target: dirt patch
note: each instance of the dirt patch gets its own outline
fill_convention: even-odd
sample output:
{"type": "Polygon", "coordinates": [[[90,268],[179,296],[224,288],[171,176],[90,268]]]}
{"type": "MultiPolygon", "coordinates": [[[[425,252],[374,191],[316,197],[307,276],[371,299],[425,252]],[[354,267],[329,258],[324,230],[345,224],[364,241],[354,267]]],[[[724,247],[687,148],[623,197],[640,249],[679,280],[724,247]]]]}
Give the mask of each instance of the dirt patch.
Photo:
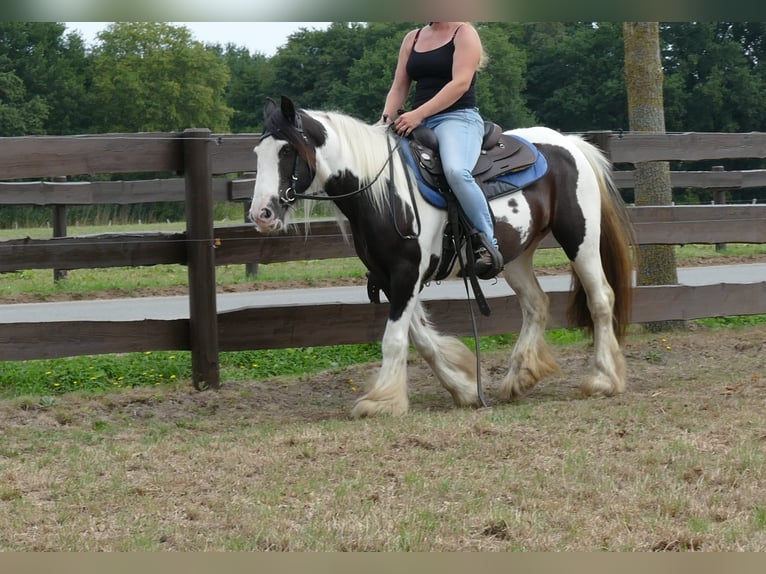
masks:
{"type": "MultiPolygon", "coordinates": [[[[57,409],[20,399],[0,403],[0,421],[12,425],[51,427],[62,426],[51,412],[68,413],[63,418],[67,425],[85,424],[95,419],[117,423],[126,419],[147,419],[178,422],[203,413],[225,420],[247,419],[252,424],[273,423],[316,422],[331,419],[348,420],[351,408],[379,367],[379,362],[312,374],[255,381],[225,381],[220,389],[198,392],[187,382],[174,386],[129,389],[100,396],[65,395],[56,399],[57,409]]],[[[654,335],[637,332],[628,336],[624,349],[628,372],[628,395],[648,393],[676,394],[674,390],[665,386],[672,380],[703,381],[716,385],[713,389],[702,385],[695,391],[708,396],[711,392],[720,397],[750,393],[756,388],[766,388],[766,325],[733,329],[710,329],[693,324],[684,329],[654,335]]],[[[575,344],[553,349],[562,371],[539,385],[521,402],[569,401],[584,398],[579,391],[580,381],[587,373],[592,356],[590,344],[575,344]]],[[[408,361],[408,377],[412,410],[446,412],[454,409],[450,396],[439,385],[428,365],[414,353],[408,361]]],[[[482,378],[488,402],[494,405],[505,404],[496,394],[508,367],[509,349],[482,354],[482,378]]]]}

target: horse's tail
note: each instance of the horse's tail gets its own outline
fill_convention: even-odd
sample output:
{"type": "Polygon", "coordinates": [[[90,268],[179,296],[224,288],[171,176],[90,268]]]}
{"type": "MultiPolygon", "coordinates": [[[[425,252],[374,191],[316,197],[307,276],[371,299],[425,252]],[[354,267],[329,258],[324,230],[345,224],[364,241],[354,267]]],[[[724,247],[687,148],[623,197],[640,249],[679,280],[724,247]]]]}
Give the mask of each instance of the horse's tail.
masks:
{"type": "MultiPolygon", "coordinates": [[[[625,204],[613,179],[611,163],[598,148],[581,138],[573,135],[573,140],[585,156],[596,174],[601,197],[601,219],[600,252],[601,261],[607,280],[612,288],[615,298],[613,310],[614,330],[619,341],[623,339],[631,317],[633,287],[632,280],[637,254],[631,247],[637,245],[635,230],[628,214],[625,204]]],[[[593,324],[588,308],[586,294],[578,278],[573,274],[573,286],[568,311],[568,318],[575,324],[584,325],[592,332],[593,324]]]]}

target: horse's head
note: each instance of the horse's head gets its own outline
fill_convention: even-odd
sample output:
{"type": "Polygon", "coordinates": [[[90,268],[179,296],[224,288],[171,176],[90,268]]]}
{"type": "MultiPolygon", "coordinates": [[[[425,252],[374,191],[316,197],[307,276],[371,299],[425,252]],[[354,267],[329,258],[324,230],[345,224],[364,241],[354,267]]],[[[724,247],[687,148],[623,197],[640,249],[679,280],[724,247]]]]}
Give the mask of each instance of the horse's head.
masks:
{"type": "Polygon", "coordinates": [[[278,231],[284,227],[287,213],[299,194],[303,193],[310,187],[316,176],[316,148],[323,144],[326,134],[321,124],[309,116],[305,111],[297,110],[290,99],[283,95],[280,106],[268,98],[264,110],[264,129],[260,141],[254,150],[257,157],[257,171],[253,197],[249,213],[251,219],[262,233],[278,231]]]}

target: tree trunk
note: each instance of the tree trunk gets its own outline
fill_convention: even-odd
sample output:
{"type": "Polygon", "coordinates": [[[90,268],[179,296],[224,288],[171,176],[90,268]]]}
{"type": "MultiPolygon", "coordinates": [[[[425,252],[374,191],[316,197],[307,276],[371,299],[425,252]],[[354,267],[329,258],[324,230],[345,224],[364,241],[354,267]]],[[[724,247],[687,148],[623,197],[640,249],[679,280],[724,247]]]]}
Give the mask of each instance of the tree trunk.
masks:
{"type": "MultiPolygon", "coordinates": [[[[630,131],[665,133],[663,90],[663,73],[660,59],[659,36],[659,26],[657,22],[624,22],[623,27],[625,66],[630,131]]],[[[644,162],[635,165],[635,205],[672,205],[672,192],[668,162],[644,162]]],[[[638,285],[672,285],[678,283],[674,245],[645,245],[639,247],[638,285]]],[[[653,332],[681,326],[684,322],[671,322],[647,323],[646,328],[653,332]]]]}

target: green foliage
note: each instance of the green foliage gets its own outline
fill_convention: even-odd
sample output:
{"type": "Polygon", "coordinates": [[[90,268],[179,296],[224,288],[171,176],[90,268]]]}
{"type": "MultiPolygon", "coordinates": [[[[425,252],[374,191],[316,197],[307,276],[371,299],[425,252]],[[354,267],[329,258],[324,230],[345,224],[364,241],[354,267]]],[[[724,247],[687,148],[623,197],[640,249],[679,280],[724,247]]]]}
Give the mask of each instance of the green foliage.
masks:
{"type": "Polygon", "coordinates": [[[340,110],[371,123],[379,119],[396,68],[400,46],[403,38],[407,32],[415,27],[415,23],[369,23],[365,33],[365,45],[360,57],[353,61],[348,72],[348,77],[345,83],[337,82],[333,89],[335,101],[340,102],[340,110]]]}
{"type": "Polygon", "coordinates": [[[529,42],[533,43],[534,49],[528,50],[527,102],[542,124],[564,131],[584,131],[596,129],[628,129],[626,91],[623,71],[624,59],[621,23],[612,22],[584,23],[557,23],[527,24],[526,36],[529,42]]]}
{"type": "Polygon", "coordinates": [[[764,68],[762,37],[764,23],[694,22],[669,24],[662,26],[663,62],[665,70],[665,86],[666,126],[669,131],[687,130],[721,132],[742,132],[763,130],[766,119],[766,76],[764,68]]]}
{"type": "MultiPolygon", "coordinates": [[[[0,396],[5,398],[29,395],[39,396],[53,404],[52,397],[70,392],[99,392],[127,388],[177,384],[180,380],[187,383],[191,377],[191,356],[189,352],[148,352],[13,362],[0,362],[0,396]]],[[[343,367],[381,359],[380,344],[301,348],[220,353],[221,376],[223,380],[261,379],[277,376],[294,376],[343,367]]]]}
{"type": "Polygon", "coordinates": [[[94,74],[92,92],[94,111],[94,126],[99,132],[176,131],[196,127],[207,127],[214,131],[226,131],[233,111],[224,103],[223,94],[229,79],[229,71],[224,62],[201,43],[193,40],[188,28],[172,26],[164,23],[125,22],[113,24],[100,35],[92,56],[94,74]]]}
{"type": "MultiPolygon", "coordinates": [[[[53,22],[1,22],[0,29],[0,135],[57,134],[134,131],[170,131],[207,126],[215,131],[258,132],[264,98],[290,94],[303,108],[337,109],[368,121],[376,121],[393,75],[401,40],[407,31],[423,24],[412,22],[334,22],[325,30],[303,29],[291,35],[275,55],[268,57],[231,44],[206,46],[194,40],[186,27],[160,22],[120,22],[108,27],[89,51],[77,34],[66,34],[64,24],[53,22]]],[[[539,123],[566,131],[628,128],[623,64],[624,53],[620,22],[477,22],[476,26],[490,61],[478,78],[477,92],[482,115],[507,127],[539,123]]],[[[766,127],[766,51],[763,40],[766,24],[758,22],[674,22],[661,24],[666,126],[669,131],[763,131],[766,127]]]]}
{"type": "Polygon", "coordinates": [[[270,96],[271,85],[273,81],[273,68],[266,57],[260,54],[249,54],[248,50],[229,45],[222,56],[228,67],[231,76],[231,80],[225,92],[225,98],[227,106],[234,110],[231,121],[231,133],[257,133],[262,130],[263,122],[262,110],[266,97],[270,96]]]}
{"type": "MultiPolygon", "coordinates": [[[[325,31],[303,29],[290,37],[287,45],[272,58],[274,74],[274,96],[286,95],[292,97],[300,107],[311,109],[343,109],[344,102],[338,100],[338,94],[346,93],[342,86],[347,84],[349,71],[355,61],[361,58],[368,40],[365,26],[358,23],[334,22],[325,31]]],[[[365,86],[355,86],[355,88],[364,90],[365,86]]],[[[383,102],[376,102],[379,109],[383,102]]]]}
{"type": "Polygon", "coordinates": [[[64,359],[10,362],[0,362],[0,394],[5,397],[27,395],[53,396],[74,391],[83,391],[94,392],[114,389],[165,384],[171,384],[180,379],[187,379],[191,376],[190,353],[147,352],[118,355],[88,356],[64,359]]]}
{"type": "Polygon", "coordinates": [[[533,113],[527,108],[524,94],[526,86],[527,62],[527,52],[513,40],[520,36],[519,24],[491,23],[477,26],[488,61],[478,75],[476,88],[478,105],[483,116],[508,129],[533,125],[536,121],[533,113]]]}

